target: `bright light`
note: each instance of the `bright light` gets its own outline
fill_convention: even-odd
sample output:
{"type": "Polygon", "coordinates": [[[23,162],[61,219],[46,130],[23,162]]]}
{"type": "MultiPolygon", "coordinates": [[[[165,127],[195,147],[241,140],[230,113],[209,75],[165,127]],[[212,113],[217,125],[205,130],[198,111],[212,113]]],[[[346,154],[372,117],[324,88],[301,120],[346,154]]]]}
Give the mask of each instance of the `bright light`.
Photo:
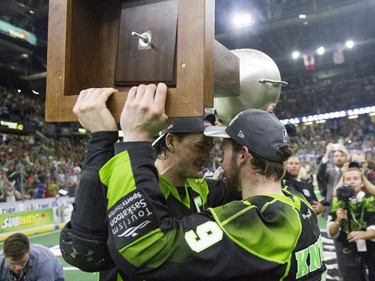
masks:
{"type": "Polygon", "coordinates": [[[39,92],[34,90],[32,90],[33,94],[38,95],[39,95],[39,92]]]}
{"type": "Polygon", "coordinates": [[[238,14],[233,17],[233,23],[235,27],[243,27],[251,25],[252,21],[251,16],[248,14],[238,14]]]}
{"type": "Polygon", "coordinates": [[[306,19],[307,17],[307,15],[305,14],[299,14],[299,19],[306,19]]]}
{"type": "Polygon", "coordinates": [[[351,110],[344,110],[335,112],[331,112],[315,115],[306,116],[300,117],[295,117],[295,118],[280,120],[285,124],[289,123],[296,124],[301,123],[305,124],[310,122],[323,123],[325,119],[326,120],[330,119],[346,117],[346,115],[349,119],[353,119],[358,118],[358,115],[367,114],[369,114],[369,116],[375,116],[375,106],[368,106],[368,107],[349,109],[351,110]]]}
{"type": "Polygon", "coordinates": [[[355,43],[351,40],[348,40],[345,44],[347,48],[351,49],[352,47],[353,49],[354,44],[355,43]]]}
{"type": "Polygon", "coordinates": [[[17,92],[20,93],[22,92],[21,89],[18,89],[17,92]]]}
{"type": "Polygon", "coordinates": [[[300,53],[298,51],[294,51],[292,54],[292,58],[294,59],[298,59],[300,57],[300,53]]]}
{"type": "Polygon", "coordinates": [[[319,47],[317,50],[317,54],[321,55],[325,53],[325,51],[324,47],[319,47]]]}

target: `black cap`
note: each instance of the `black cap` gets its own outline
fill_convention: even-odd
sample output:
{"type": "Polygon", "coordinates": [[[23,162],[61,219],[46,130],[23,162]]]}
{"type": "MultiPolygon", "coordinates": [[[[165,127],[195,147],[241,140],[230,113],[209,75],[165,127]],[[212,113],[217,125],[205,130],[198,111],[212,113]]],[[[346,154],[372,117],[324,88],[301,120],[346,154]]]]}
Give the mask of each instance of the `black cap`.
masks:
{"type": "Polygon", "coordinates": [[[208,126],[204,132],[205,136],[230,138],[238,143],[247,147],[254,153],[272,162],[282,162],[286,160],[279,152],[279,149],[283,147],[289,146],[288,141],[289,137],[286,129],[277,117],[271,112],[255,109],[249,109],[239,113],[236,117],[235,116],[227,127],[215,126],[208,126]]]}
{"type": "Polygon", "coordinates": [[[152,145],[155,146],[165,134],[170,133],[203,133],[206,127],[208,127],[204,124],[204,120],[205,122],[207,116],[202,116],[204,117],[179,117],[174,119],[171,125],[170,124],[167,128],[160,132],[159,137],[154,141],[152,145]]]}

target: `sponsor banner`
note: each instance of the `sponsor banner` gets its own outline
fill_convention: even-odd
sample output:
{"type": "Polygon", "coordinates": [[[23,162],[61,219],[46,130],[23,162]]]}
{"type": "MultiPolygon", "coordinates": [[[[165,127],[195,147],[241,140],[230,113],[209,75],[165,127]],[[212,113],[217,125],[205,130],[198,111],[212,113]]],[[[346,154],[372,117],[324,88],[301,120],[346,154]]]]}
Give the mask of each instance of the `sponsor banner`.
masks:
{"type": "Polygon", "coordinates": [[[51,208],[59,206],[70,207],[74,201],[75,197],[61,197],[60,200],[61,204],[56,204],[54,196],[50,198],[36,199],[20,201],[17,201],[13,203],[0,203],[0,215],[5,214],[27,211],[44,209],[51,208]]]}
{"type": "Polygon", "coordinates": [[[49,208],[51,209],[36,210],[25,212],[14,213],[8,214],[4,214],[0,215],[0,233],[11,232],[18,231],[50,224],[54,224],[53,209],[49,208]]]}

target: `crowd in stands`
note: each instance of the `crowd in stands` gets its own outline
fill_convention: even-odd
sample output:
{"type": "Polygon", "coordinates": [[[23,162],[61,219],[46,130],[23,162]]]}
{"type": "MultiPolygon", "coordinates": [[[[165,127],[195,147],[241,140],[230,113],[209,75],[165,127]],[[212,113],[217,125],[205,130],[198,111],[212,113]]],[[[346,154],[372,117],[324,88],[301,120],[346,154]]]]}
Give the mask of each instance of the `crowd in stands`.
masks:
{"type": "Polygon", "coordinates": [[[9,121],[14,122],[24,122],[26,127],[31,127],[34,129],[40,129],[44,124],[44,111],[45,109],[43,97],[38,95],[29,96],[22,92],[19,92],[18,89],[8,89],[0,86],[0,116],[1,120],[9,121]]]}
{"type": "MultiPolygon", "coordinates": [[[[74,196],[76,191],[80,172],[83,167],[87,135],[77,136],[58,135],[58,128],[53,133],[45,131],[46,124],[44,120],[44,101],[41,96],[24,95],[13,90],[0,87],[0,119],[6,121],[31,123],[39,134],[31,134],[25,135],[6,133],[1,133],[0,144],[0,202],[9,202],[31,198],[38,198],[53,197],[62,189],[66,191],[68,196],[74,196]]],[[[283,91],[275,113],[281,119],[354,108],[375,105],[375,75],[353,79],[327,79],[310,84],[301,89],[288,88],[283,91]]],[[[318,158],[324,154],[327,143],[343,143],[348,150],[358,150],[366,152],[368,159],[373,161],[375,157],[375,117],[365,114],[356,119],[338,118],[328,120],[322,124],[304,125],[300,124],[296,126],[297,136],[293,141],[303,162],[315,169],[318,158]]],[[[67,126],[79,127],[79,123],[63,124],[56,124],[56,128],[67,126]]],[[[221,157],[216,154],[219,149],[217,145],[213,154],[216,161],[221,157]]]]}
{"type": "Polygon", "coordinates": [[[66,191],[62,193],[70,196],[74,196],[76,191],[82,166],[86,140],[80,139],[59,138],[40,141],[33,136],[28,136],[12,134],[3,134],[0,140],[0,165],[1,169],[0,190],[0,202],[13,202],[17,200],[53,197],[61,190],[66,191]]]}
{"type": "Polygon", "coordinates": [[[333,79],[329,79],[315,80],[301,88],[297,88],[293,85],[289,85],[283,90],[280,98],[279,105],[276,110],[277,116],[281,119],[286,119],[296,117],[351,109],[355,108],[375,105],[375,74],[363,77],[355,78],[340,77],[333,79]]]}

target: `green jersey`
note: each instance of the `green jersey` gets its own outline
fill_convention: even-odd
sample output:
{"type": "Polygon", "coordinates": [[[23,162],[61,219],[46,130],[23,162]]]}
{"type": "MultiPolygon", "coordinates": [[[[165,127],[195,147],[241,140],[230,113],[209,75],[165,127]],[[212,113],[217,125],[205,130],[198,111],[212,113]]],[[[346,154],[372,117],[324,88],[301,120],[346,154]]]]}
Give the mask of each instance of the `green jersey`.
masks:
{"type": "Polygon", "coordinates": [[[109,231],[108,245],[113,259],[117,266],[128,275],[149,280],[318,280],[324,280],[326,268],[323,260],[321,238],[315,213],[308,204],[286,191],[284,195],[271,194],[251,197],[244,200],[231,202],[225,205],[209,209],[180,219],[172,217],[168,208],[165,195],[160,191],[158,174],[155,167],[150,143],[145,142],[117,143],[116,148],[117,153],[100,171],[100,178],[107,191],[107,215],[109,231]]]}

